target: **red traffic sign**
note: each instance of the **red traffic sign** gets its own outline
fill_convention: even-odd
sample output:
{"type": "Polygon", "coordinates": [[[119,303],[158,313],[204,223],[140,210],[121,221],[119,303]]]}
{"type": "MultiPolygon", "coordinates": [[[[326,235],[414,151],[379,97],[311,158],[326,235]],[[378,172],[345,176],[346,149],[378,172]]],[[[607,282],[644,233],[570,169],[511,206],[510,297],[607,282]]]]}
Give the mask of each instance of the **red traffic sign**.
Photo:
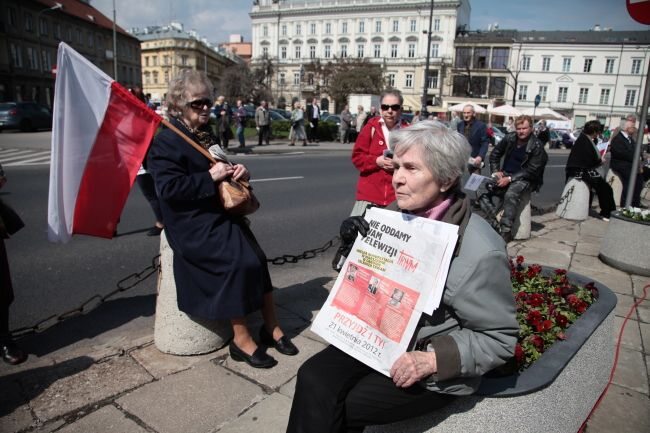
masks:
{"type": "Polygon", "coordinates": [[[629,15],[636,21],[643,24],[650,25],[650,0],[626,0],[626,5],[629,15]]]}

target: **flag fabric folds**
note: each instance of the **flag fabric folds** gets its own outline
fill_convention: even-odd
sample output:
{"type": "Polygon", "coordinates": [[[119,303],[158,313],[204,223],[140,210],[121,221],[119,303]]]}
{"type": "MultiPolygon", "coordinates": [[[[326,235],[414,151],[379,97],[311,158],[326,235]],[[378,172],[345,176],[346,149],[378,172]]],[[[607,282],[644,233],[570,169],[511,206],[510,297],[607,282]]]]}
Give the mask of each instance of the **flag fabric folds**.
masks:
{"type": "Polygon", "coordinates": [[[57,58],[57,77],[55,85],[48,212],[48,239],[53,242],[68,242],[73,234],[84,234],[112,239],[118,220],[145,154],[161,119],[142,102],[89,61],[64,43],[60,43],[57,58]]]}

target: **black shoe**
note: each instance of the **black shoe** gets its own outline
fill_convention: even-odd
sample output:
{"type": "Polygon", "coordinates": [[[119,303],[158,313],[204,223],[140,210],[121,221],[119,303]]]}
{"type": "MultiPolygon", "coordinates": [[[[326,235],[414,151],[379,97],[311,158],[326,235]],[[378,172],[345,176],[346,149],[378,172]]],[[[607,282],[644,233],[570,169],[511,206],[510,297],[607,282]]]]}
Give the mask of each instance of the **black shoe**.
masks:
{"type": "Polygon", "coordinates": [[[299,351],[296,346],[292,343],[288,337],[283,336],[278,340],[274,340],[267,330],[264,326],[262,326],[259,333],[262,344],[263,344],[269,347],[273,347],[279,352],[285,355],[292,356],[297,355],[299,351]]]}
{"type": "Polygon", "coordinates": [[[11,341],[0,344],[0,354],[4,362],[13,365],[19,364],[23,362],[27,359],[27,354],[21,349],[12,341],[11,341]]]}
{"type": "Polygon", "coordinates": [[[146,232],[147,236],[159,236],[163,230],[164,229],[156,226],[153,226],[147,233],[146,232]]]}
{"type": "Polygon", "coordinates": [[[247,354],[237,347],[235,343],[232,341],[229,345],[229,350],[231,358],[235,361],[240,362],[245,362],[253,368],[271,368],[277,364],[277,360],[265,353],[259,346],[251,356],[247,354]]]}

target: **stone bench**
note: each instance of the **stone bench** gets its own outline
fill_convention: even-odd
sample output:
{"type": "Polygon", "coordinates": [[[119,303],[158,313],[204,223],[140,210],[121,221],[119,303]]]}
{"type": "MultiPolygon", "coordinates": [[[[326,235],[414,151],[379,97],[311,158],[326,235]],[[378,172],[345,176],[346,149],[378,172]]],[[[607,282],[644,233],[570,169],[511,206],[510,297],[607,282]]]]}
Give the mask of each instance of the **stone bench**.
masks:
{"type": "Polygon", "coordinates": [[[207,353],[220,349],[229,341],[232,335],[232,329],[229,323],[224,322],[203,320],[191,317],[178,310],[176,289],[173,272],[173,252],[167,241],[164,230],[160,236],[161,240],[160,247],[160,269],[158,281],[158,291],[154,329],[154,343],[161,352],[177,355],[195,355],[207,353]]]}
{"type": "Polygon", "coordinates": [[[612,187],[614,200],[617,206],[622,202],[623,183],[619,175],[614,172],[613,170],[609,169],[607,175],[605,179],[610,186],[612,187]]]}
{"type": "Polygon", "coordinates": [[[561,218],[569,220],[580,221],[586,220],[589,214],[590,200],[590,189],[588,185],[580,179],[572,178],[566,184],[563,190],[560,201],[556,210],[556,215],[561,218]]]}

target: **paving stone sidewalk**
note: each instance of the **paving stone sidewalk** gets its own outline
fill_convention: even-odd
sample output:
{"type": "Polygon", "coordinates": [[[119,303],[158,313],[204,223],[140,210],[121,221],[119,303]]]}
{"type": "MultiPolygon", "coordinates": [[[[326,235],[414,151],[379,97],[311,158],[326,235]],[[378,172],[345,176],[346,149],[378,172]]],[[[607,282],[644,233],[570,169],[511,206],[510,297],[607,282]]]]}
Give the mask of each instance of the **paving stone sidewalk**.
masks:
{"type": "MultiPolygon", "coordinates": [[[[0,365],[0,432],[111,433],[115,432],[186,433],[284,432],[294,388],[296,371],[303,361],[324,347],[324,342],[307,328],[331,289],[336,274],[330,268],[330,252],[309,260],[270,269],[277,289],[276,296],[281,323],[302,351],[297,357],[287,357],[269,350],[280,362],[274,369],[257,370],[232,360],[225,349],[202,356],[178,357],[160,353],[153,344],[153,315],[144,315],[96,336],[58,347],[40,356],[32,355],[26,363],[15,367],[0,365]]],[[[559,219],[552,213],[533,217],[532,237],[527,241],[509,243],[509,254],[524,255],[527,261],[565,268],[586,275],[610,287],[617,295],[619,301],[615,313],[619,329],[632,304],[643,295],[643,287],[650,282],[650,278],[627,274],[609,267],[598,260],[598,250],[608,223],[592,218],[580,223],[559,219]]],[[[650,432],[649,366],[650,362],[650,300],[646,299],[633,313],[623,334],[618,367],[609,391],[587,426],[588,433],[650,432]]],[[[55,328],[21,341],[30,352],[47,341],[82,324],[91,318],[73,319],[79,322],[61,332],[55,328]]],[[[259,316],[252,316],[252,330],[261,324],[259,316]]]]}

